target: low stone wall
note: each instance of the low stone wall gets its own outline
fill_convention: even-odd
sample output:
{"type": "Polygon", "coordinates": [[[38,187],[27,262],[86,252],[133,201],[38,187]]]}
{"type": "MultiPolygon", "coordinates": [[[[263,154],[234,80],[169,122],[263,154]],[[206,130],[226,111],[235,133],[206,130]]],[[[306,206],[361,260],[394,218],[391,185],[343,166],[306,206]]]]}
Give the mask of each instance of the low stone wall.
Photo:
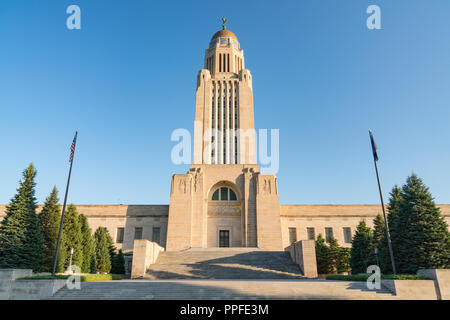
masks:
{"type": "Polygon", "coordinates": [[[440,300],[450,300],[450,269],[420,269],[417,275],[429,278],[434,280],[437,291],[439,301],[440,300]]]}
{"type": "Polygon", "coordinates": [[[435,285],[435,281],[431,280],[381,280],[381,285],[390,291],[398,297],[398,298],[412,300],[410,299],[419,300],[438,300],[438,296],[435,285]]]}
{"type": "Polygon", "coordinates": [[[0,269],[0,300],[36,300],[49,298],[66,285],[66,280],[16,280],[19,278],[33,276],[32,270],[28,269],[0,269]]]}
{"type": "Polygon", "coordinates": [[[142,278],[151,264],[155,263],[157,259],[160,252],[164,251],[164,248],[158,245],[157,243],[146,240],[135,240],[134,243],[133,255],[131,275],[131,279],[142,278]]]}
{"type": "Polygon", "coordinates": [[[285,249],[285,251],[288,251],[293,261],[298,264],[305,277],[312,278],[317,278],[318,276],[316,259],[315,244],[315,240],[302,240],[292,244],[285,249]]]}
{"type": "Polygon", "coordinates": [[[16,280],[11,288],[9,300],[33,300],[46,299],[51,297],[59,290],[63,288],[66,284],[66,280],[16,280]]]}
{"type": "Polygon", "coordinates": [[[33,275],[32,274],[32,270],[26,269],[0,269],[0,300],[9,300],[12,287],[12,286],[17,278],[25,277],[33,275]]]}

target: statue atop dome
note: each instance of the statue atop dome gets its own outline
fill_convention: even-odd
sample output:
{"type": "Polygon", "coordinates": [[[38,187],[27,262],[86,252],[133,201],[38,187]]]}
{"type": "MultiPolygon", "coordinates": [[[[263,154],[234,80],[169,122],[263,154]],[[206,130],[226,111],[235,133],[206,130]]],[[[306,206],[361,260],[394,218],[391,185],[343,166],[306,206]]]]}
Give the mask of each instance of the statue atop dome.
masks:
{"type": "Polygon", "coordinates": [[[221,18],[222,22],[222,26],[223,30],[226,30],[226,25],[227,19],[224,17],[221,18]]]}

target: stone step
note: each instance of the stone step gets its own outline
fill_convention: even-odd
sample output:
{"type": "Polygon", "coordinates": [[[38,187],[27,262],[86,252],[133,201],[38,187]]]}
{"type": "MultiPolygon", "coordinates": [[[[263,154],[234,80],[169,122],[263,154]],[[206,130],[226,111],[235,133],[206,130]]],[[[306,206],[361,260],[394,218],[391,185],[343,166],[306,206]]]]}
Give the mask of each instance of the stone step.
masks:
{"type": "Polygon", "coordinates": [[[151,265],[145,276],[148,279],[284,279],[299,279],[303,277],[299,266],[293,263],[288,253],[280,251],[265,251],[255,248],[212,248],[204,249],[198,248],[188,249],[189,250],[170,252],[161,252],[155,264],[151,265]]]}
{"type": "Polygon", "coordinates": [[[139,281],[122,280],[121,281],[81,283],[81,290],[69,290],[65,288],[59,291],[53,298],[72,300],[78,299],[87,300],[112,300],[163,299],[168,300],[191,299],[279,299],[396,299],[394,295],[385,290],[370,291],[365,287],[365,283],[341,281],[311,280],[283,280],[275,281],[261,280],[248,281],[192,280],[163,280],[149,281],[143,280],[139,281]]]}

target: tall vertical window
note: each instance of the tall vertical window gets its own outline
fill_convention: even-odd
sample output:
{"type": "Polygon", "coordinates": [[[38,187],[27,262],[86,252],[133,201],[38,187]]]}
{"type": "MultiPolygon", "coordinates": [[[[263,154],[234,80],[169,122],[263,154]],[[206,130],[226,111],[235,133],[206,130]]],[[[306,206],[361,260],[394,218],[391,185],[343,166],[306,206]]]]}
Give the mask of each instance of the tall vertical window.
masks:
{"type": "Polygon", "coordinates": [[[325,228],[326,242],[330,243],[333,238],[333,230],[330,226],[329,228],[325,228]]]}
{"type": "Polygon", "coordinates": [[[290,228],[289,229],[289,243],[291,244],[296,242],[297,241],[296,228],[294,227],[290,228]]]}
{"type": "Polygon", "coordinates": [[[350,243],[352,242],[351,229],[350,227],[345,227],[343,228],[344,238],[344,242],[346,243],[350,243]]]}
{"type": "Polygon", "coordinates": [[[308,227],[307,230],[307,234],[308,240],[315,240],[315,229],[312,227],[308,227]]]}
{"type": "Polygon", "coordinates": [[[152,241],[157,243],[160,244],[160,227],[153,227],[152,232],[152,241]]]}
{"type": "Polygon", "coordinates": [[[117,228],[116,241],[116,243],[123,243],[124,235],[124,228],[117,228]]]}
{"type": "Polygon", "coordinates": [[[142,239],[143,229],[142,227],[136,227],[135,230],[134,239],[137,240],[142,239]]]}

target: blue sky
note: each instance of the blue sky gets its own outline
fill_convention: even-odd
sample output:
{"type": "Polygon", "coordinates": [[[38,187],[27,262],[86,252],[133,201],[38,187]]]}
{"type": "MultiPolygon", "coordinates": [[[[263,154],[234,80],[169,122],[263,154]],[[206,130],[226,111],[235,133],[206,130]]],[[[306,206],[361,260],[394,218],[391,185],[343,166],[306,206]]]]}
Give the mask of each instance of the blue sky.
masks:
{"type": "Polygon", "coordinates": [[[448,19],[450,1],[351,0],[345,1],[212,1],[127,1],[71,0],[32,1],[2,0],[0,8],[0,203],[7,203],[14,194],[22,170],[32,161],[37,168],[37,198],[42,203],[54,184],[58,186],[62,198],[67,177],[69,149],[75,130],[80,130],[68,202],[80,204],[169,204],[171,174],[187,172],[188,165],[173,165],[169,156],[175,143],[170,140],[171,132],[177,128],[193,129],[196,76],[203,63],[203,55],[211,37],[220,27],[219,17],[228,17],[228,28],[236,34],[244,51],[247,68],[252,71],[256,128],[280,129],[280,168],[277,174],[281,204],[377,204],[379,200],[367,129],[372,129],[379,148],[379,165],[385,197],[394,184],[402,184],[411,172],[416,172],[430,188],[438,203],[450,203],[450,24],[448,19]],[[72,4],[81,6],[82,30],[68,30],[66,8],[72,4]],[[380,5],[382,30],[368,30],[366,8],[371,4],[380,5]]]}

